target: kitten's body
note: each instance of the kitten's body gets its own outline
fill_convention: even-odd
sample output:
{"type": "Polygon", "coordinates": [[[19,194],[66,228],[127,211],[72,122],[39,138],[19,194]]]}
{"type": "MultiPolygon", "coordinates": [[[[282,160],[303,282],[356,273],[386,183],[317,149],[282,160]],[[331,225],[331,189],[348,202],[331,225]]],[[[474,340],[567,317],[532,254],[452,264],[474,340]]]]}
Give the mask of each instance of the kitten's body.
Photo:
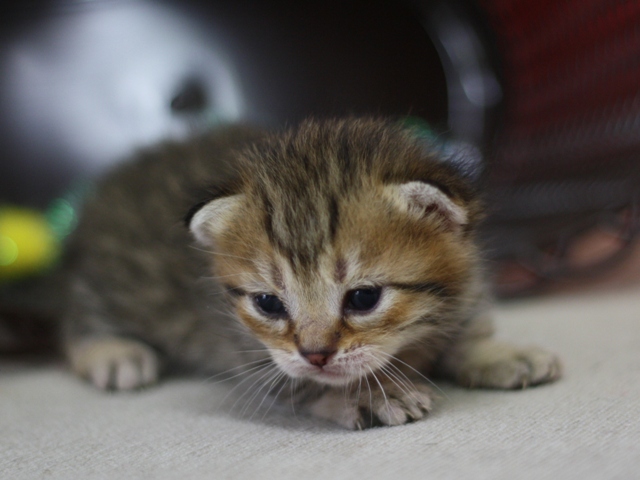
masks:
{"type": "Polygon", "coordinates": [[[447,375],[468,386],[511,388],[553,380],[560,374],[557,358],[538,349],[521,350],[490,340],[491,326],[486,316],[483,286],[473,234],[480,210],[471,188],[412,132],[390,123],[365,119],[322,123],[310,122],[277,137],[233,128],[183,145],[167,145],[110,175],[87,204],[71,243],[72,301],[66,324],[67,351],[74,369],[100,387],[132,388],[156,381],[162,363],[176,363],[212,372],[242,367],[257,380],[263,377],[276,392],[296,379],[297,399],[314,413],[355,429],[366,426],[374,419],[384,424],[397,424],[421,417],[431,407],[430,391],[416,371],[447,375]],[[206,187],[213,198],[191,210],[190,232],[179,222],[206,187]]]}

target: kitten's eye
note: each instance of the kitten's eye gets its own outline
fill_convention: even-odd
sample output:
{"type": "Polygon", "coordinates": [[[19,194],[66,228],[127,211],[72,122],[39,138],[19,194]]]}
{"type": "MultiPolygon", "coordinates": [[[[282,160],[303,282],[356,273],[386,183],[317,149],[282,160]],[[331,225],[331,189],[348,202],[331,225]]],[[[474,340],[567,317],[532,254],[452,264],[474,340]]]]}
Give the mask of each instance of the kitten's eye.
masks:
{"type": "Polygon", "coordinates": [[[346,298],[346,309],[354,311],[358,311],[362,312],[372,310],[377,304],[380,298],[382,289],[378,287],[376,288],[365,288],[353,290],[347,293],[346,298]]]}
{"type": "Polygon", "coordinates": [[[281,317],[287,314],[286,310],[282,302],[277,296],[268,294],[257,294],[254,298],[256,304],[261,311],[266,314],[272,316],[277,316],[281,317]]]}

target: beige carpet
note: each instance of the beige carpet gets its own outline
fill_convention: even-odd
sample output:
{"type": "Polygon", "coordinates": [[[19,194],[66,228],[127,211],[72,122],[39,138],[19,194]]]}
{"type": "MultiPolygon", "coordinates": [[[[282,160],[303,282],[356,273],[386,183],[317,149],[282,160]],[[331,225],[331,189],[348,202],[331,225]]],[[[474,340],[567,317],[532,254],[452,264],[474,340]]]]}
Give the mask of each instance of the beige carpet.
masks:
{"type": "Polygon", "coordinates": [[[268,479],[325,480],[381,478],[398,479],[640,479],[640,287],[618,292],[539,299],[499,306],[496,313],[501,336],[516,341],[543,345],[560,353],[565,363],[566,375],[558,384],[518,392],[467,391],[442,384],[445,395],[429,419],[410,425],[351,433],[292,413],[286,407],[242,418],[216,406],[230,389],[224,384],[211,384],[198,379],[175,379],[147,391],[129,394],[103,394],[78,381],[58,365],[0,362],[0,479],[268,479]]]}

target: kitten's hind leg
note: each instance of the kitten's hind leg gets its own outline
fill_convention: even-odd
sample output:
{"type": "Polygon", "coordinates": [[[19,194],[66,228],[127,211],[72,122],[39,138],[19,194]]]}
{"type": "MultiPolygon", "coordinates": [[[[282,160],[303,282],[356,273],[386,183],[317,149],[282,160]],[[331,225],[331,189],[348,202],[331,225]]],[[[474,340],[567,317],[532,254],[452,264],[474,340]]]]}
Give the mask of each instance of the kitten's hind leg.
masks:
{"type": "Polygon", "coordinates": [[[553,381],[559,378],[562,370],[560,361],[557,356],[543,349],[535,347],[521,348],[489,338],[480,338],[465,341],[449,352],[442,365],[444,374],[453,378],[460,385],[471,388],[488,388],[509,389],[524,388],[553,381]]]}
{"type": "Polygon", "coordinates": [[[68,357],[74,372],[102,389],[131,390],[154,383],[158,380],[160,366],[158,357],[152,348],[139,341],[113,336],[101,336],[76,339],[69,341],[66,348],[68,357]]]}

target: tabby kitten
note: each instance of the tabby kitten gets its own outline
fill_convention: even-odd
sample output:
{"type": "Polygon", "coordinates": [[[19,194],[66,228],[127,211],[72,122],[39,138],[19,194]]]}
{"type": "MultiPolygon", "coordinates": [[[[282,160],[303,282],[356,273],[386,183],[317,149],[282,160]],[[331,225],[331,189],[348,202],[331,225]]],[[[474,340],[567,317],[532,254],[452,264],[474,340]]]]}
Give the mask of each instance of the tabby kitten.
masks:
{"type": "Polygon", "coordinates": [[[353,429],[379,424],[398,425],[423,417],[431,408],[432,395],[424,375],[444,375],[467,387],[518,388],[558,379],[560,366],[556,356],[536,348],[518,348],[492,340],[474,231],[482,210],[472,189],[426,140],[396,123],[370,118],[323,122],[311,121],[277,136],[235,127],[181,144],[168,144],[142,154],[138,160],[123,166],[103,181],[85,207],[82,218],[68,248],[72,278],[65,330],[66,352],[74,370],[100,388],[131,389],[155,382],[164,366],[176,364],[208,372],[227,371],[246,374],[247,384],[290,398],[314,414],[353,429]],[[197,203],[199,193],[207,192],[206,201],[197,203]],[[189,230],[181,224],[186,212],[189,230]]]}

